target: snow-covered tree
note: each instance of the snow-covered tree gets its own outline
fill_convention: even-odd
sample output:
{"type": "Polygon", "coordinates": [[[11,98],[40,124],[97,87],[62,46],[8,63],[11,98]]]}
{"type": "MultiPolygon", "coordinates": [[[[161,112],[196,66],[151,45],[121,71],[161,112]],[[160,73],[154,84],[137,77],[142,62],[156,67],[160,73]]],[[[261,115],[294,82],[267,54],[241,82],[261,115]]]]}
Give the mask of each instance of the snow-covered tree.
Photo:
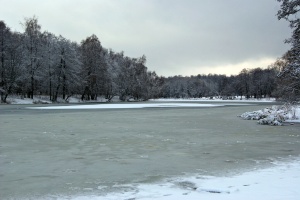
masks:
{"type": "Polygon", "coordinates": [[[117,53],[110,49],[107,55],[106,54],[107,72],[108,74],[106,82],[106,92],[105,96],[108,101],[112,100],[113,97],[119,95],[119,78],[121,71],[121,66],[123,62],[124,57],[124,53],[123,52],[117,53]]]}
{"type": "Polygon", "coordinates": [[[132,61],[131,58],[127,57],[123,57],[123,59],[120,59],[120,64],[119,62],[120,70],[118,75],[117,84],[119,88],[119,98],[124,101],[131,97],[132,93],[134,74],[134,66],[132,61]]]}
{"type": "Polygon", "coordinates": [[[238,89],[240,96],[246,96],[247,99],[250,98],[250,87],[251,81],[250,77],[249,72],[247,69],[243,69],[239,74],[238,77],[239,87],[238,89]]]}
{"type": "Polygon", "coordinates": [[[22,73],[21,72],[23,60],[24,60],[22,50],[22,37],[21,33],[11,32],[4,22],[0,21],[0,58],[1,62],[0,67],[0,84],[1,102],[6,102],[8,95],[14,92],[18,91],[21,85],[18,85],[22,73]]]}
{"type": "Polygon", "coordinates": [[[148,86],[149,90],[149,96],[152,98],[157,98],[162,97],[162,87],[164,84],[164,78],[157,75],[155,71],[151,72],[150,70],[147,75],[149,80],[148,86]]]}
{"type": "Polygon", "coordinates": [[[100,42],[97,36],[96,35],[92,35],[81,42],[81,51],[83,67],[82,70],[82,78],[84,81],[84,91],[82,95],[82,99],[85,99],[90,100],[88,99],[96,100],[98,95],[105,92],[103,90],[103,85],[106,78],[107,66],[105,60],[105,54],[100,42]]]}
{"type": "Polygon", "coordinates": [[[8,66],[7,57],[8,50],[9,44],[9,39],[11,35],[10,29],[9,29],[3,21],[0,21],[0,86],[1,102],[5,102],[5,97],[7,94],[6,87],[7,83],[6,78],[6,74],[8,66]]]}
{"type": "Polygon", "coordinates": [[[292,30],[292,37],[285,41],[291,45],[291,48],[284,56],[287,63],[281,71],[279,77],[281,80],[281,85],[284,89],[283,96],[288,98],[288,101],[296,102],[300,102],[300,17],[299,13],[300,7],[300,0],[276,0],[281,3],[281,8],[277,14],[279,20],[284,19],[288,21],[292,30]]]}
{"type": "Polygon", "coordinates": [[[137,59],[133,59],[134,63],[134,76],[132,92],[133,97],[137,100],[148,100],[149,98],[149,89],[148,84],[149,86],[149,78],[147,72],[147,67],[145,66],[146,62],[146,57],[144,54],[143,56],[137,59]]]}
{"type": "MultiPolygon", "coordinates": [[[[11,32],[4,22],[0,21],[0,87],[1,101],[5,102],[8,94],[16,93],[33,98],[33,95],[49,95],[51,101],[56,101],[60,98],[67,100],[72,94],[81,94],[84,100],[96,100],[98,96],[103,96],[110,101],[115,95],[124,101],[129,99],[144,100],[151,98],[180,98],[222,96],[233,96],[237,95],[258,98],[272,95],[275,87],[274,75],[276,70],[280,70],[284,85],[289,87],[299,83],[297,72],[299,61],[296,45],[297,33],[290,41],[294,48],[281,59],[280,64],[267,69],[257,69],[249,70],[245,69],[237,76],[228,77],[224,75],[211,74],[186,77],[176,76],[166,78],[148,70],[146,66],[146,55],[138,58],[132,58],[125,56],[123,52],[116,53],[112,50],[104,49],[96,35],[89,36],[79,45],[61,36],[57,36],[49,32],[41,32],[41,28],[36,17],[25,19],[24,28],[24,33],[11,32]],[[290,77],[296,73],[296,78],[290,77]]],[[[291,22],[295,29],[297,23],[291,22]]],[[[292,88],[297,92],[297,87],[292,88]]]]}
{"type": "Polygon", "coordinates": [[[24,77],[24,83],[26,87],[28,97],[33,98],[33,96],[37,87],[37,82],[38,82],[42,80],[42,67],[44,59],[43,58],[43,49],[44,51],[42,40],[41,26],[38,23],[38,19],[35,17],[31,18],[25,18],[24,29],[25,27],[23,46],[24,44],[24,54],[27,55],[23,58],[26,58],[25,62],[26,70],[23,75],[24,77]]]}
{"type": "Polygon", "coordinates": [[[58,95],[61,94],[63,99],[66,100],[72,95],[80,90],[75,89],[80,87],[80,82],[79,73],[81,69],[81,65],[80,58],[77,46],[75,43],[73,43],[61,36],[57,40],[57,58],[55,67],[54,65],[53,77],[54,91],[52,101],[57,101],[58,95]]]}
{"type": "Polygon", "coordinates": [[[49,32],[44,32],[42,38],[43,36],[44,52],[44,58],[45,62],[43,68],[44,66],[44,75],[43,73],[44,80],[41,84],[42,89],[42,93],[50,95],[49,96],[50,100],[53,100],[55,80],[54,79],[54,75],[55,69],[57,65],[57,61],[59,60],[58,45],[58,38],[53,34],[49,32]]]}

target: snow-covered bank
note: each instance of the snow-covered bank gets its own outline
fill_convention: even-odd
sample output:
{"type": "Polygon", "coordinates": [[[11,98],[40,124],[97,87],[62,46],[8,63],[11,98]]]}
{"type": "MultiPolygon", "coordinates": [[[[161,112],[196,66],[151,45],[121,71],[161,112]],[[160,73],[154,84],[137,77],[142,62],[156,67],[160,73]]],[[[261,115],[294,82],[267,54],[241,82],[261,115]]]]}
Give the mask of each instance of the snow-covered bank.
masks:
{"type": "Polygon", "coordinates": [[[51,104],[52,102],[44,98],[38,98],[36,97],[32,99],[28,98],[11,97],[7,99],[8,104],[51,104]]]}
{"type": "MultiPolygon", "coordinates": [[[[95,200],[119,200],[121,199],[148,200],[154,199],[159,200],[172,200],[176,199],[195,200],[203,199],[206,200],[214,199],[225,200],[250,200],[254,199],[275,200],[280,200],[284,199],[293,200],[298,200],[300,195],[299,184],[300,186],[300,162],[299,160],[288,163],[277,163],[275,167],[259,170],[249,172],[231,177],[206,177],[198,176],[178,178],[155,184],[129,185],[122,185],[130,191],[111,193],[104,196],[99,196],[95,195],[91,196],[59,197],[57,198],[63,200],[67,199],[82,200],[86,200],[90,199],[95,200]]],[[[105,187],[99,187],[102,191],[105,187]]]]}
{"type": "Polygon", "coordinates": [[[242,118],[246,120],[258,120],[259,125],[260,124],[267,125],[282,125],[283,121],[290,122],[300,122],[300,107],[298,106],[287,106],[285,105],[281,106],[274,106],[270,107],[260,110],[250,112],[246,112],[239,116],[242,118]]]}
{"type": "Polygon", "coordinates": [[[248,99],[244,98],[240,99],[241,98],[230,99],[212,98],[202,97],[204,98],[170,98],[166,98],[150,99],[149,101],[159,102],[159,101],[163,102],[164,101],[186,101],[186,102],[190,101],[197,102],[218,102],[216,101],[225,102],[246,102],[250,103],[265,102],[274,102],[275,100],[274,98],[270,98],[256,99],[248,99]]]}
{"type": "MultiPolygon", "coordinates": [[[[53,102],[49,100],[51,98],[48,96],[34,96],[34,98],[33,99],[29,98],[22,98],[19,96],[12,96],[7,98],[7,103],[10,104],[52,104],[53,102]]],[[[97,100],[83,101],[78,97],[69,97],[67,101],[59,97],[56,103],[88,103],[86,102],[95,103],[100,103],[107,102],[108,100],[104,98],[98,98],[97,100]]],[[[116,97],[115,99],[114,97],[113,102],[117,102],[119,101],[116,97]]]]}
{"type": "MultiPolygon", "coordinates": [[[[241,102],[255,103],[260,102],[273,102],[276,100],[273,98],[253,99],[239,98],[232,99],[210,98],[204,97],[202,98],[168,98],[150,99],[149,102],[181,102],[179,101],[188,102],[234,102],[232,103],[241,102]]],[[[19,96],[10,96],[12,97],[8,97],[7,102],[10,104],[49,104],[53,103],[49,100],[49,96],[36,96],[32,99],[28,98],[22,98],[19,96]]],[[[90,103],[88,102],[95,103],[99,103],[108,102],[108,100],[104,98],[99,97],[97,100],[83,101],[78,97],[73,96],[75,97],[71,97],[66,101],[62,99],[58,99],[58,103],[90,103]]],[[[116,97],[112,99],[112,102],[120,102],[120,100],[116,97]]]]}

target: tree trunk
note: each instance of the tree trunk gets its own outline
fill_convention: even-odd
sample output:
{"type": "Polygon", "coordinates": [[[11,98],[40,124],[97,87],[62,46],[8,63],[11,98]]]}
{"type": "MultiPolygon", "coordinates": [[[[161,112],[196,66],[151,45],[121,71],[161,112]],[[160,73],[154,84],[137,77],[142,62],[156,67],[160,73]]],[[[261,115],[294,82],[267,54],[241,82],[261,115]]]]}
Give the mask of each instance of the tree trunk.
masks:
{"type": "Polygon", "coordinates": [[[31,79],[31,89],[29,98],[33,99],[34,89],[34,78],[32,74],[31,79]]]}
{"type": "Polygon", "coordinates": [[[66,74],[65,76],[66,64],[64,59],[62,65],[63,63],[63,70],[64,68],[63,73],[63,86],[62,91],[63,89],[62,93],[63,91],[63,99],[65,99],[66,95],[66,74]]]}
{"type": "Polygon", "coordinates": [[[58,85],[56,89],[55,94],[53,96],[53,100],[51,101],[56,102],[57,101],[59,89],[60,87],[60,85],[58,85]]]}
{"type": "Polygon", "coordinates": [[[4,85],[4,38],[3,40],[4,35],[2,32],[2,35],[1,48],[2,46],[1,51],[1,78],[0,87],[3,87],[4,85]]]}
{"type": "Polygon", "coordinates": [[[63,99],[65,99],[66,95],[66,77],[64,74],[63,79],[63,86],[62,91],[63,89],[62,93],[63,91],[63,99]]]}
{"type": "Polygon", "coordinates": [[[50,69],[50,64],[49,67],[49,97],[51,102],[52,100],[52,78],[50,77],[52,77],[50,69]]]}

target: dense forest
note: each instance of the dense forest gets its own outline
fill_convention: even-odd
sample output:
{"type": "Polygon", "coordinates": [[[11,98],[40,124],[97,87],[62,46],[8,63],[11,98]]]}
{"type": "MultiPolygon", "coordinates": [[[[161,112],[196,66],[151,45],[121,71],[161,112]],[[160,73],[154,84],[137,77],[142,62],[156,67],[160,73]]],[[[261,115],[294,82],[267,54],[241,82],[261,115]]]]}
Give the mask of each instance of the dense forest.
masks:
{"type": "Polygon", "coordinates": [[[89,36],[79,44],[71,41],[61,36],[57,36],[47,31],[42,32],[37,17],[25,18],[23,25],[24,29],[23,33],[11,31],[4,21],[0,21],[0,86],[1,102],[5,103],[9,95],[16,94],[25,97],[32,98],[36,95],[46,95],[52,102],[66,101],[73,95],[80,96],[82,100],[96,100],[99,96],[104,97],[110,101],[114,96],[123,101],[131,99],[140,100],[146,100],[150,98],[194,98],[207,97],[234,98],[244,96],[248,98],[257,98],[274,97],[294,102],[299,101],[300,85],[299,41],[300,31],[299,18],[293,21],[287,18],[298,12],[292,9],[298,9],[288,6],[289,1],[283,0],[277,0],[283,3],[277,15],[279,19],[286,19],[290,21],[293,32],[292,37],[286,42],[291,44],[291,48],[285,55],[270,66],[261,66],[265,68],[243,69],[237,76],[229,76],[214,74],[185,77],[181,76],[166,77],[160,76],[146,67],[146,55],[138,58],[125,57],[124,52],[115,52],[111,49],[104,48],[96,35],[89,36]]]}

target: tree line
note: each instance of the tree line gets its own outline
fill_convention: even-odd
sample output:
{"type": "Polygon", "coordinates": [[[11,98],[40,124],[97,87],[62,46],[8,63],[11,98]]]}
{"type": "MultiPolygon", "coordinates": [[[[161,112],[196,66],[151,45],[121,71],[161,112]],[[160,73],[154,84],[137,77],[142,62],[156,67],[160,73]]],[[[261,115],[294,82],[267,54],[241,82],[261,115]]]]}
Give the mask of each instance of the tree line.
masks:
{"type": "Polygon", "coordinates": [[[276,75],[278,72],[276,66],[271,66],[266,69],[257,68],[253,69],[243,69],[238,75],[234,76],[216,75],[218,74],[200,75],[187,77],[177,76],[166,78],[164,78],[164,84],[162,84],[161,92],[160,97],[169,98],[194,98],[209,97],[230,98],[241,97],[243,96],[247,98],[264,98],[277,96],[274,92],[277,86],[276,75]]]}
{"type": "MultiPolygon", "coordinates": [[[[42,32],[37,17],[31,18],[25,18],[23,25],[24,29],[23,33],[11,31],[4,21],[0,21],[0,86],[1,102],[6,102],[9,95],[16,94],[31,98],[35,95],[47,95],[52,102],[67,101],[72,95],[80,95],[82,100],[95,100],[100,96],[110,100],[117,96],[122,102],[130,99],[141,100],[146,100],[150,98],[186,98],[217,97],[233,98],[237,96],[249,98],[258,98],[273,97],[286,99],[290,101],[299,101],[300,92],[299,48],[299,19],[290,22],[293,33],[292,38],[286,41],[293,46],[283,57],[267,68],[243,69],[237,76],[228,76],[215,74],[191,76],[187,77],[179,76],[167,77],[159,76],[153,71],[148,70],[146,66],[146,55],[136,58],[125,57],[124,52],[115,52],[111,49],[104,48],[96,35],[89,36],[79,44],[71,41],[61,36],[57,36],[47,31],[42,32]]],[[[283,3],[281,9],[278,13],[278,19],[288,19],[288,16],[297,13],[288,4],[296,1],[296,10],[300,0],[277,0],[283,3]]]]}
{"type": "Polygon", "coordinates": [[[46,31],[41,33],[41,27],[38,23],[38,19],[35,17],[25,19],[24,26],[24,33],[12,32],[3,21],[0,21],[0,84],[1,102],[5,102],[9,94],[18,94],[32,99],[35,95],[48,95],[51,101],[55,102],[60,98],[66,100],[73,95],[81,94],[81,100],[95,100],[100,96],[104,96],[109,100],[118,95],[122,101],[130,97],[137,99],[149,99],[158,78],[154,72],[149,71],[145,65],[147,59],[144,55],[138,58],[132,58],[125,56],[123,52],[117,53],[110,49],[103,48],[98,38],[94,35],[82,40],[80,44],[70,41],[62,36],[58,36],[46,31]]]}

